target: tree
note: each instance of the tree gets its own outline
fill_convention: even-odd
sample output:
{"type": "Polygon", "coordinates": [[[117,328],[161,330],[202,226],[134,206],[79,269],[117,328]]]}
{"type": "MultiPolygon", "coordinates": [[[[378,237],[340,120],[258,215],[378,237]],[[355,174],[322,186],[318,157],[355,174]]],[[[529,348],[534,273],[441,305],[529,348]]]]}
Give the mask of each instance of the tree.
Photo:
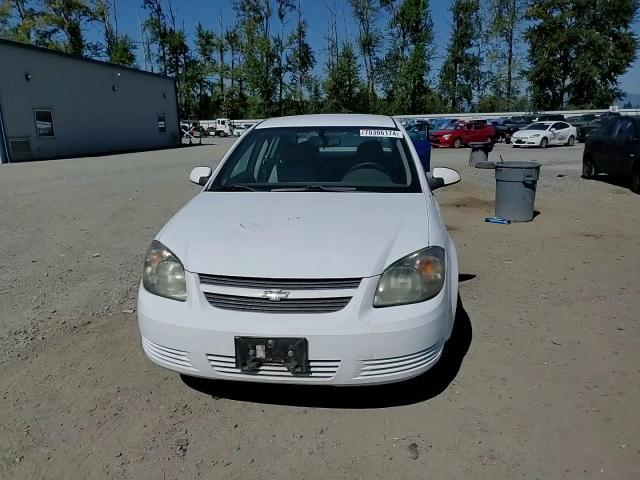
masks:
{"type": "Polygon", "coordinates": [[[109,0],[94,0],[94,3],[92,15],[94,20],[99,23],[103,31],[104,52],[109,62],[127,66],[135,66],[135,53],[136,45],[129,36],[118,34],[117,21],[112,21],[112,13],[115,17],[114,4],[109,0]]]}
{"type": "Polygon", "coordinates": [[[627,0],[588,2],[584,0],[535,0],[527,9],[525,18],[532,23],[525,34],[529,47],[530,68],[528,74],[532,87],[532,100],[536,108],[547,109],[558,109],[566,106],[603,108],[614,102],[621,94],[617,80],[629,67],[635,59],[638,47],[638,39],[631,28],[640,7],[640,0],[627,0]]]}
{"type": "Polygon", "coordinates": [[[440,73],[440,92],[452,112],[460,111],[462,107],[462,101],[466,103],[467,108],[471,107],[473,100],[473,90],[477,82],[479,66],[479,57],[471,51],[479,37],[478,15],[479,11],[479,0],[454,0],[450,9],[452,16],[452,29],[446,57],[440,73]]]}
{"type": "MultiPolygon", "coordinates": [[[[149,48],[153,49],[152,60],[159,68],[159,72],[166,75],[168,70],[167,59],[167,51],[168,29],[166,16],[160,0],[143,0],[143,8],[148,12],[148,16],[144,23],[144,31],[148,34],[149,42],[149,48]]],[[[153,63],[151,69],[153,72],[153,63]]]]}
{"type": "Polygon", "coordinates": [[[84,0],[43,0],[42,9],[39,15],[41,26],[41,31],[37,42],[47,47],[78,55],[84,55],[86,48],[90,46],[86,43],[83,31],[84,24],[93,19],[92,10],[84,0]]]}
{"type": "Polygon", "coordinates": [[[429,9],[428,0],[403,0],[399,3],[392,0],[387,0],[382,3],[391,13],[390,25],[391,33],[389,41],[391,46],[383,62],[382,75],[386,96],[387,110],[395,114],[404,113],[414,114],[426,111],[430,91],[427,80],[429,69],[430,56],[428,52],[432,51],[433,35],[433,26],[429,9]]]}
{"type": "Polygon", "coordinates": [[[489,5],[490,11],[490,20],[487,35],[489,40],[496,43],[491,55],[496,68],[493,69],[492,83],[495,99],[504,99],[499,103],[505,105],[501,109],[510,110],[513,99],[518,89],[514,88],[515,66],[514,57],[520,36],[520,29],[522,22],[522,13],[525,8],[525,0],[491,0],[489,5]]]}
{"type": "Polygon", "coordinates": [[[42,13],[31,6],[29,0],[7,0],[0,3],[0,37],[7,38],[16,41],[29,44],[41,44],[42,40],[41,19],[42,13]]]}
{"type": "Polygon", "coordinates": [[[369,109],[373,111],[376,96],[375,89],[376,76],[377,54],[379,47],[379,34],[377,24],[379,8],[376,0],[350,0],[352,11],[358,25],[359,39],[359,45],[365,67],[368,105],[369,109]]]}
{"type": "Polygon", "coordinates": [[[237,14],[242,38],[241,49],[243,60],[242,77],[250,92],[249,116],[264,117],[271,116],[273,112],[273,94],[276,90],[276,80],[272,66],[276,57],[271,40],[270,31],[272,12],[270,0],[239,0],[234,6],[237,14]]]}
{"type": "Polygon", "coordinates": [[[279,23],[279,29],[277,35],[274,39],[274,45],[276,60],[276,65],[274,73],[277,79],[277,101],[278,115],[282,116],[283,112],[283,103],[285,84],[285,77],[287,70],[285,52],[287,47],[285,35],[285,27],[288,14],[292,12],[296,7],[292,0],[276,0],[276,12],[279,23]]]}
{"type": "Polygon", "coordinates": [[[328,73],[325,85],[326,98],[325,107],[325,112],[357,112],[362,111],[362,100],[363,87],[359,72],[356,55],[352,45],[348,42],[345,42],[339,51],[336,63],[328,73]]]}
{"type": "Polygon", "coordinates": [[[290,35],[287,42],[290,52],[287,56],[287,69],[291,74],[291,84],[295,92],[294,97],[297,105],[296,112],[301,113],[305,112],[304,103],[304,93],[305,87],[311,92],[315,85],[311,76],[311,72],[315,64],[315,57],[312,49],[307,40],[307,24],[302,15],[300,0],[298,0],[297,10],[298,16],[297,23],[294,30],[290,35]]]}

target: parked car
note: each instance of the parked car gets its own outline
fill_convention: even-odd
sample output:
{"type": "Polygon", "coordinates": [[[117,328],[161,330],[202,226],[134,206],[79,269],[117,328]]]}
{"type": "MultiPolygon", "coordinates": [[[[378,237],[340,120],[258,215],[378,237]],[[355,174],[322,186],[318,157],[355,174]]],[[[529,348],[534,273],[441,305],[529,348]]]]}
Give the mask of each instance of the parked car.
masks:
{"type": "Polygon", "coordinates": [[[495,131],[495,141],[498,142],[504,141],[506,137],[507,129],[505,123],[505,119],[499,118],[498,119],[494,119],[490,121],[491,125],[492,125],[495,131]]]}
{"type": "Polygon", "coordinates": [[[512,141],[514,147],[527,146],[531,146],[545,148],[549,145],[566,145],[570,146],[574,145],[577,133],[576,128],[565,122],[543,121],[545,122],[535,122],[513,134],[512,141]]]}
{"type": "Polygon", "coordinates": [[[425,174],[397,120],[387,116],[338,114],[284,117],[265,120],[237,140],[213,175],[211,167],[195,167],[189,179],[204,188],[159,231],[146,253],[137,309],[143,350],[151,361],[187,376],[254,382],[348,385],[398,382],[422,374],[438,361],[453,329],[458,295],[458,262],[455,246],[441,216],[433,190],[460,181],[457,171],[442,167],[425,174]]]}
{"type": "Polygon", "coordinates": [[[525,127],[533,122],[534,118],[533,116],[513,116],[505,120],[504,124],[505,128],[505,143],[510,143],[511,138],[515,132],[525,127]]]}
{"type": "Polygon", "coordinates": [[[417,153],[423,168],[426,171],[430,171],[430,166],[431,144],[429,140],[429,123],[424,121],[417,122],[407,129],[407,132],[417,153]]]}
{"type": "Polygon", "coordinates": [[[566,118],[567,123],[576,127],[577,128],[584,126],[595,120],[598,116],[595,114],[581,114],[583,115],[571,116],[566,118]]]}
{"type": "Polygon", "coordinates": [[[577,134],[576,138],[578,142],[584,143],[589,135],[595,131],[599,129],[602,123],[603,118],[597,118],[589,123],[585,125],[577,127],[577,134]]]}
{"type": "Polygon", "coordinates": [[[433,132],[440,130],[446,129],[450,126],[454,125],[461,121],[453,118],[435,118],[430,123],[430,131],[433,132]]]}
{"type": "Polygon", "coordinates": [[[630,189],[636,193],[640,193],[640,117],[621,116],[617,117],[611,116],[603,120],[602,127],[591,133],[587,138],[583,155],[583,177],[589,179],[593,178],[602,173],[630,179],[630,189]]]}
{"type": "Polygon", "coordinates": [[[560,114],[541,114],[534,119],[535,122],[556,121],[566,121],[564,115],[560,114]]]}
{"type": "Polygon", "coordinates": [[[431,133],[429,137],[432,145],[440,147],[446,146],[459,148],[472,142],[480,142],[495,141],[496,133],[492,125],[487,125],[486,120],[471,120],[473,121],[458,122],[452,125],[448,126],[444,129],[431,133]]]}

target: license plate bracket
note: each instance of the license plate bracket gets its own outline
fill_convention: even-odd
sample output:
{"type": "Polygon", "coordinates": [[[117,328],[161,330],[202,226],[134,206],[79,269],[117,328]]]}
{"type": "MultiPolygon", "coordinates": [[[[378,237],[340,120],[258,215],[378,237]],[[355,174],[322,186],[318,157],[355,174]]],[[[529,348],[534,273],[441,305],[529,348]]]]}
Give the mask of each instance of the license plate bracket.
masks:
{"type": "Polygon", "coordinates": [[[270,363],[283,365],[289,372],[298,374],[303,373],[308,373],[309,369],[308,354],[308,343],[306,338],[260,337],[235,337],[236,367],[241,369],[242,373],[255,373],[264,364],[270,363]]]}

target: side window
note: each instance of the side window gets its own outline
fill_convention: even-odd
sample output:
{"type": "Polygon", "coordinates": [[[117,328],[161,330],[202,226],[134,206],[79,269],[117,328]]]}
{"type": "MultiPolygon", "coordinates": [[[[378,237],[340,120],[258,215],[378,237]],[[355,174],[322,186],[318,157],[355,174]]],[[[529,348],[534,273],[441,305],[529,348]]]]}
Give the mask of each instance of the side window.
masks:
{"type": "Polygon", "coordinates": [[[549,130],[553,129],[558,130],[560,129],[560,124],[556,122],[557,123],[553,123],[549,129],[549,130]]]}
{"type": "Polygon", "coordinates": [[[54,137],[55,135],[53,118],[53,114],[52,110],[48,109],[34,109],[34,115],[36,127],[37,135],[39,137],[54,137]]]}
{"type": "Polygon", "coordinates": [[[606,136],[612,136],[617,130],[618,124],[619,122],[615,119],[608,119],[604,121],[600,129],[599,133],[606,136]]]}
{"type": "Polygon", "coordinates": [[[560,122],[556,125],[558,125],[557,129],[565,129],[569,127],[568,123],[560,122]]]}
{"type": "Polygon", "coordinates": [[[162,115],[158,115],[157,122],[158,120],[158,128],[159,132],[163,133],[166,132],[166,123],[165,116],[163,113],[162,115]]]}
{"type": "Polygon", "coordinates": [[[619,126],[616,134],[616,138],[620,140],[627,140],[634,132],[634,126],[632,120],[628,119],[621,119],[619,122],[619,126]]]}

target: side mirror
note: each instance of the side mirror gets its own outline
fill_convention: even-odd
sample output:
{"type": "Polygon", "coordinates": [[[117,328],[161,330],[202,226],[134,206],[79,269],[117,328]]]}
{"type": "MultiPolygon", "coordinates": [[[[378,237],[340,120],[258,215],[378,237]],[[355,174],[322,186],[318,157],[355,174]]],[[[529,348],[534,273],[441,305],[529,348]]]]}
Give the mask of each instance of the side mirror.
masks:
{"type": "Polygon", "coordinates": [[[205,167],[201,166],[199,167],[195,167],[190,173],[189,180],[194,183],[203,186],[207,183],[212,174],[212,169],[209,167],[205,167]]]}
{"type": "Polygon", "coordinates": [[[551,128],[550,131],[550,132],[554,132],[557,130],[555,128],[551,128]]]}
{"type": "Polygon", "coordinates": [[[429,186],[432,191],[445,186],[455,184],[461,181],[461,176],[456,170],[448,168],[442,167],[437,167],[433,169],[433,171],[427,174],[427,179],[429,186]]]}

